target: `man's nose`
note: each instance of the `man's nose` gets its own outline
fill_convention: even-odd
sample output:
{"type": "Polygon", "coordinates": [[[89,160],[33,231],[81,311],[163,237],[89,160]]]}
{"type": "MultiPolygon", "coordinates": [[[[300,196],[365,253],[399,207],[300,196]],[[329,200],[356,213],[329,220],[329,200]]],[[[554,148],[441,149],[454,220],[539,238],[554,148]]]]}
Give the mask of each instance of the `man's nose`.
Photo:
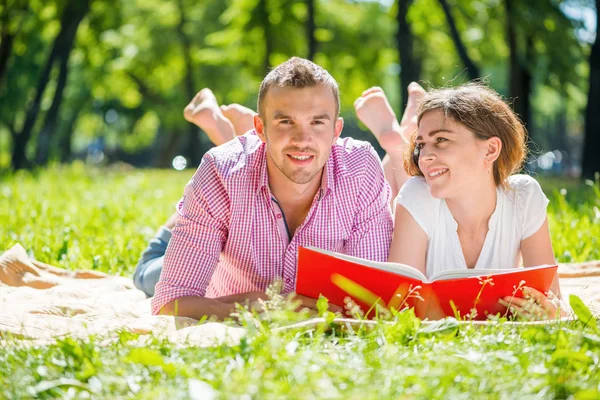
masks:
{"type": "Polygon", "coordinates": [[[294,131],[292,138],[292,142],[295,144],[301,144],[307,143],[311,141],[311,137],[310,124],[297,124],[296,128],[294,131]]]}

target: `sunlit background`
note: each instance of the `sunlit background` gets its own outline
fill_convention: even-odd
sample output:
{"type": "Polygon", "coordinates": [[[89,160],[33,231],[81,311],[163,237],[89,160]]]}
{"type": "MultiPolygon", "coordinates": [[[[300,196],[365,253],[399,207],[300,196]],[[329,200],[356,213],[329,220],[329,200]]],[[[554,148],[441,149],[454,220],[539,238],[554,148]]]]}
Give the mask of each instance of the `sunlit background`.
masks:
{"type": "Polygon", "coordinates": [[[236,102],[254,109],[259,83],[270,68],[295,55],[309,58],[328,69],[341,85],[342,115],[346,121],[344,134],[373,142],[370,134],[357,121],[351,105],[364,89],[377,84],[384,88],[400,118],[409,81],[416,80],[426,87],[457,84],[481,77],[508,99],[527,126],[532,143],[528,168],[531,172],[577,176],[600,170],[598,152],[600,148],[600,83],[590,86],[595,70],[600,76],[599,51],[592,53],[597,31],[597,0],[416,0],[201,0],[5,0],[0,7],[0,170],[28,168],[81,159],[96,166],[119,162],[138,167],[195,168],[212,143],[199,129],[183,120],[182,109],[199,89],[210,86],[221,104],[236,102]]]}

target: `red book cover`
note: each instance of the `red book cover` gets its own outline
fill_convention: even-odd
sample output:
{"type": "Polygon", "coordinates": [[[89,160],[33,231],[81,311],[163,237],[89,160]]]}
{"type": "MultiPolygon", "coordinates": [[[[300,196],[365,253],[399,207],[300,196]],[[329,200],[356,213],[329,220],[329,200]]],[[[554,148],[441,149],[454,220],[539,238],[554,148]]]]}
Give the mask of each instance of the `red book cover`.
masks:
{"type": "Polygon", "coordinates": [[[545,293],[549,291],[557,270],[557,265],[549,265],[527,268],[492,270],[454,270],[441,272],[427,280],[425,276],[412,267],[400,264],[375,262],[310,247],[299,247],[296,293],[317,299],[321,294],[333,304],[344,306],[346,297],[352,298],[361,308],[370,318],[375,315],[373,306],[377,302],[387,308],[401,309],[407,307],[414,307],[416,315],[420,318],[438,319],[448,316],[455,316],[452,302],[461,317],[470,315],[479,320],[486,319],[488,315],[505,314],[506,308],[497,301],[506,296],[522,297],[521,286],[528,286],[545,293]]]}

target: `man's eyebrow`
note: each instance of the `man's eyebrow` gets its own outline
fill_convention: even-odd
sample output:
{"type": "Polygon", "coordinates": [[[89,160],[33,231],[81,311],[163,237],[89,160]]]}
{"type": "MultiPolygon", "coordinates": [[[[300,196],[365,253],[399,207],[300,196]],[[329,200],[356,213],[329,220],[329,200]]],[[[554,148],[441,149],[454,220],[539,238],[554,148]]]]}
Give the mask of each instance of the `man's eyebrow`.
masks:
{"type": "MultiPolygon", "coordinates": [[[[439,129],[431,131],[428,134],[429,137],[433,137],[434,136],[438,133],[442,132],[454,134],[456,132],[450,131],[452,130],[445,129],[441,128],[443,129],[439,129]]],[[[421,140],[424,138],[420,135],[415,138],[415,141],[420,140],[421,140]]]]}
{"type": "Polygon", "coordinates": [[[295,119],[289,115],[284,113],[280,111],[275,111],[273,118],[274,119],[278,119],[276,120],[283,119],[295,119]]]}
{"type": "Polygon", "coordinates": [[[324,113],[322,114],[318,114],[320,115],[313,116],[313,119],[319,120],[317,119],[323,119],[330,120],[331,118],[329,114],[328,113],[324,113]]]}

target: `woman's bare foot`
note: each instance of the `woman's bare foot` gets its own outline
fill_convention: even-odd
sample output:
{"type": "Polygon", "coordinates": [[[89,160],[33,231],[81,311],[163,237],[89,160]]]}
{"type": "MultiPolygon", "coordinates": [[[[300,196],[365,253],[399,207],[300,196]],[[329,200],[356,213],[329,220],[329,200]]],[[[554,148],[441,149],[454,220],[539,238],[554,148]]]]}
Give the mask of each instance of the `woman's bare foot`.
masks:
{"type": "Polygon", "coordinates": [[[234,125],[223,114],[213,93],[210,89],[204,88],[196,94],[196,95],[184,109],[184,117],[187,121],[196,125],[204,131],[214,145],[220,145],[234,138],[235,136],[234,125]]]}
{"type": "Polygon", "coordinates": [[[234,127],[235,133],[237,136],[242,135],[248,131],[254,129],[254,123],[253,121],[254,117],[257,113],[250,109],[246,107],[239,104],[234,103],[227,105],[223,105],[220,107],[225,117],[230,120],[234,127]]]}
{"type": "Polygon", "coordinates": [[[374,135],[382,147],[386,152],[391,154],[396,153],[403,149],[410,136],[416,129],[417,110],[418,104],[425,92],[419,84],[414,82],[409,85],[408,90],[409,95],[407,105],[402,119],[402,123],[399,124],[395,114],[389,103],[385,94],[380,87],[374,87],[364,91],[360,97],[355,101],[354,106],[358,117],[374,135]]]}
{"type": "Polygon", "coordinates": [[[419,104],[427,92],[416,82],[411,82],[408,87],[408,100],[400,125],[401,132],[405,140],[409,140],[411,135],[418,130],[417,124],[419,104]]]}

